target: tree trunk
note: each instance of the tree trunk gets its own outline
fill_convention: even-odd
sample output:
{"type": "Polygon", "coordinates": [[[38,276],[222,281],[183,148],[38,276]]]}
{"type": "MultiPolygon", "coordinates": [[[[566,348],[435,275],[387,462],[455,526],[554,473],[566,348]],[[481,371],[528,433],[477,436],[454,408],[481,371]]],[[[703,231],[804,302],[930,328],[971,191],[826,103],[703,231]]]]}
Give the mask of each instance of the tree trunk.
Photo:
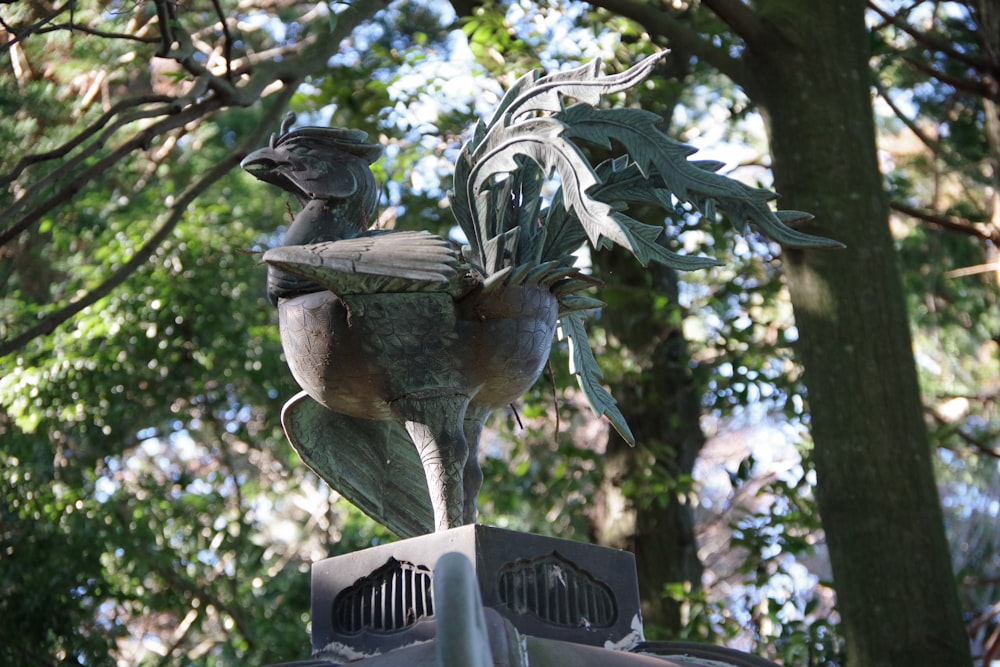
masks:
{"type": "Polygon", "coordinates": [[[817,475],[817,497],[829,548],[850,665],[869,667],[970,665],[932,467],[932,453],[924,423],[903,292],[878,165],[868,77],[868,50],[864,0],[806,3],[773,0],[756,4],[770,35],[751,44],[745,63],[750,75],[748,91],[768,119],[776,189],[782,194],[781,207],[812,212],[816,217],[809,230],[841,240],[848,248],[838,252],[784,250],[784,263],[799,334],[797,353],[805,368],[817,475]]]}
{"type": "Polygon", "coordinates": [[[702,571],[694,533],[694,519],[686,484],[704,440],[699,421],[701,392],[691,377],[689,349],[680,329],[680,310],[676,272],[661,266],[639,267],[632,257],[617,251],[594,254],[595,267],[609,283],[600,293],[609,305],[601,317],[610,337],[618,338],[636,370],[625,373],[614,384],[614,393],[638,443],[630,448],[614,431],[610,436],[604,464],[604,480],[593,509],[594,537],[598,543],[632,551],[636,556],[643,616],[648,636],[677,637],[685,619],[680,600],[665,594],[667,585],[678,584],[688,591],[700,588],[702,571]],[[656,309],[655,300],[667,296],[668,306],[656,309]]]}

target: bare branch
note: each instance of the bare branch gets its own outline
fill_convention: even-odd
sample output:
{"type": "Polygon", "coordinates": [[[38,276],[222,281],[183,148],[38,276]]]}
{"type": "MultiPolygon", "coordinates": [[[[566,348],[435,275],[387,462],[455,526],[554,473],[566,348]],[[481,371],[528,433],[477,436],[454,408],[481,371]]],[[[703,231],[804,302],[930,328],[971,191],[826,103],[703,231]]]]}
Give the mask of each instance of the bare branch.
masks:
{"type": "Polygon", "coordinates": [[[954,215],[944,215],[931,211],[920,209],[898,201],[894,201],[890,203],[892,209],[904,214],[940,227],[972,236],[996,244],[1000,244],[1000,230],[994,226],[986,223],[980,223],[954,215]]]}
{"type": "Polygon", "coordinates": [[[981,441],[968,433],[956,425],[952,424],[932,407],[926,405],[925,410],[939,425],[948,427],[948,432],[953,434],[977,452],[993,458],[1000,459],[1000,449],[996,449],[989,444],[981,441]]]}
{"type": "Polygon", "coordinates": [[[211,588],[190,580],[182,574],[183,570],[174,570],[166,568],[157,568],[153,571],[163,578],[169,587],[182,591],[191,598],[197,598],[208,604],[213,606],[221,613],[228,615],[233,621],[237,630],[241,634],[248,645],[253,646],[257,637],[248,622],[243,608],[237,604],[228,603],[212,592],[211,588]]]}
{"type": "Polygon", "coordinates": [[[221,24],[224,37],[224,49],[223,53],[226,64],[226,79],[232,80],[232,61],[233,39],[227,22],[227,18],[221,6],[220,0],[212,0],[213,6],[219,18],[221,24]]]}
{"type": "Polygon", "coordinates": [[[61,23],[52,25],[48,27],[37,30],[36,33],[41,34],[63,30],[74,31],[106,39],[120,39],[132,41],[145,44],[155,44],[160,42],[160,38],[143,37],[126,33],[116,33],[104,31],[72,23],[61,23]]]}
{"type": "Polygon", "coordinates": [[[169,28],[169,36],[165,31],[158,55],[175,61],[207,89],[217,93],[238,106],[244,106],[236,101],[242,98],[236,85],[230,79],[231,74],[230,61],[227,57],[227,70],[226,75],[222,77],[212,74],[208,67],[197,60],[195,56],[198,52],[194,45],[192,37],[171,14],[173,3],[168,0],[162,0],[156,3],[158,7],[165,5],[164,13],[168,16],[169,28]]]}
{"type": "Polygon", "coordinates": [[[895,102],[886,88],[874,75],[872,78],[872,84],[878,94],[886,103],[901,122],[926,146],[936,155],[941,154],[950,154],[946,145],[941,144],[927,135],[916,123],[915,121],[908,117],[900,107],[895,102]]]}
{"type": "Polygon", "coordinates": [[[169,665],[174,655],[179,649],[190,633],[195,623],[204,613],[200,598],[194,597],[189,604],[190,605],[187,613],[183,619],[177,624],[170,638],[170,641],[157,664],[161,666],[169,665]]]}
{"type": "Polygon", "coordinates": [[[160,27],[160,43],[156,55],[160,57],[168,57],[175,41],[173,31],[177,21],[174,2],[171,0],[154,0],[158,23],[160,27]]]}
{"type": "MultiPolygon", "coordinates": [[[[307,76],[323,67],[357,25],[371,17],[387,4],[386,0],[356,0],[341,13],[336,26],[330,33],[302,41],[296,56],[259,64],[241,87],[205,71],[197,90],[170,104],[175,112],[141,131],[95,164],[64,182],[55,193],[48,194],[45,200],[4,230],[0,238],[9,240],[29,227],[55,208],[71,200],[80,189],[133,151],[146,148],[156,137],[183,125],[203,118],[221,109],[233,106],[249,106],[259,100],[267,88],[278,82],[284,84],[274,105],[269,109],[268,116],[244,145],[189,186],[176,200],[160,226],[132,258],[91,291],[61,307],[18,335],[0,343],[0,357],[12,354],[37,337],[50,334],[62,324],[115,289],[148,260],[181,220],[187,207],[206,190],[237,164],[244,154],[261,142],[284,108],[300,82],[307,76]]],[[[26,197],[15,203],[14,207],[23,210],[26,197]]],[[[113,124],[116,130],[127,121],[123,118],[113,124]]],[[[107,128],[100,137],[107,137],[112,128],[107,128]]],[[[60,168],[60,177],[71,172],[60,168]]],[[[32,191],[36,194],[42,191],[33,186],[32,191]]],[[[158,8],[169,3],[157,2],[158,8]]],[[[102,142],[98,139],[95,144],[98,148],[102,142]]],[[[169,6],[163,9],[169,16],[169,6]]]]}
{"type": "Polygon", "coordinates": [[[87,157],[100,148],[106,137],[127,122],[132,122],[135,118],[122,119],[103,133],[102,138],[93,142],[89,147],[32,187],[26,195],[12,205],[4,215],[12,217],[24,209],[28,202],[38,198],[42,200],[0,233],[0,245],[5,244],[40,220],[46,214],[71,200],[83,186],[103,174],[113,165],[135,150],[146,148],[160,135],[194,120],[198,120],[223,107],[221,100],[217,97],[213,97],[193,105],[183,111],[166,117],[141,131],[85,170],[77,171],[76,167],[87,157]],[[66,174],[73,174],[73,177],[62,183],[55,193],[42,197],[47,187],[66,174]]]}
{"type": "Polygon", "coordinates": [[[388,0],[354,0],[338,16],[336,27],[328,34],[312,34],[301,41],[294,53],[280,59],[256,64],[248,81],[238,86],[209,72],[189,54],[185,63],[178,60],[184,67],[190,62],[190,73],[200,72],[199,77],[205,81],[208,89],[224,97],[226,106],[248,106],[254,103],[268,86],[280,81],[285,84],[296,84],[312,74],[323,69],[329,60],[339,49],[341,41],[349,36],[355,26],[372,17],[381,9],[389,5],[388,0]]]}
{"type": "Polygon", "coordinates": [[[971,55],[958,50],[949,42],[935,38],[923,32],[917,30],[898,15],[894,15],[884,10],[873,1],[869,0],[867,4],[869,8],[880,16],[888,23],[900,29],[914,39],[918,44],[927,49],[938,52],[963,63],[975,69],[986,72],[992,68],[992,64],[988,60],[971,55]]]}
{"type": "Polygon", "coordinates": [[[74,3],[70,0],[69,2],[55,9],[47,16],[29,26],[18,28],[4,24],[4,28],[14,37],[4,43],[0,48],[0,52],[8,51],[16,44],[22,42],[29,36],[37,32],[47,25],[51,23],[61,14],[71,8],[74,3]]]}
{"type": "MultiPolygon", "coordinates": [[[[70,200],[85,185],[135,150],[146,148],[160,135],[184,124],[198,120],[215,111],[231,106],[246,107],[256,102],[268,87],[277,82],[293,88],[308,75],[322,68],[355,26],[372,16],[387,4],[386,0],[358,0],[343,11],[335,29],[321,39],[314,37],[302,40],[296,53],[277,61],[259,63],[243,85],[239,86],[223,77],[215,76],[193,58],[193,47],[182,47],[172,50],[170,56],[199,78],[195,88],[184,97],[172,100],[168,108],[142,112],[120,119],[82,152],[30,188],[27,193],[4,212],[4,217],[16,220],[0,231],[0,245],[5,244],[40,220],[46,214],[70,200]],[[140,117],[150,117],[165,113],[172,114],[141,131],[88,169],[81,171],[77,169],[84,159],[94,154],[118,128],[140,117]],[[49,188],[68,174],[73,174],[53,193],[48,192],[49,188]],[[21,213],[36,200],[40,202],[26,213],[21,213]],[[208,90],[215,94],[205,96],[208,90]]],[[[189,38],[181,31],[169,39],[191,42],[189,38]]],[[[157,3],[169,17],[171,3],[164,1],[157,3]]]]}
{"type": "MultiPolygon", "coordinates": [[[[107,111],[90,125],[60,147],[46,152],[28,155],[21,158],[15,167],[6,175],[0,176],[0,187],[5,187],[17,179],[25,169],[35,164],[64,157],[83,143],[101,129],[115,116],[130,108],[154,104],[169,104],[175,100],[169,96],[155,95],[123,100],[115,104],[107,111]]],[[[0,237],[0,246],[5,242],[0,237]]]]}
{"type": "Polygon", "coordinates": [[[99,285],[79,298],[72,301],[21,333],[0,343],[0,358],[13,353],[34,339],[51,333],[59,326],[86,308],[109,294],[126,280],[153,255],[161,243],[171,235],[189,207],[194,201],[239,163],[243,156],[264,140],[281,115],[294,92],[294,88],[288,87],[280,92],[254,133],[248,135],[244,142],[224,160],[218,163],[177,197],[162,224],[134,255],[99,285]]]}
{"type": "Polygon", "coordinates": [[[900,55],[903,61],[907,63],[917,70],[940,82],[951,86],[957,90],[966,92],[976,96],[1000,102],[1000,87],[987,81],[968,79],[953,76],[935,68],[927,63],[905,55],[900,55]]]}

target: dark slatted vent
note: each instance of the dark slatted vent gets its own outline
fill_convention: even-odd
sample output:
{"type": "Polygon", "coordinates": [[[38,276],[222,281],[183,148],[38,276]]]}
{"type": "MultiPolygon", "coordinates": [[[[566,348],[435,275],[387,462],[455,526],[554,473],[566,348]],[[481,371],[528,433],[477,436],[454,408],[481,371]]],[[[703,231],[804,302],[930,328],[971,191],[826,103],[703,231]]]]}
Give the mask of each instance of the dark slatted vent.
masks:
{"type": "Polygon", "coordinates": [[[365,630],[382,633],[391,633],[405,628],[423,617],[433,615],[431,572],[426,567],[390,558],[384,565],[339,593],[333,603],[333,622],[336,632],[344,634],[355,634],[365,630]]]}
{"type": "Polygon", "coordinates": [[[500,569],[497,579],[499,601],[517,614],[531,613],[549,624],[566,627],[604,627],[612,625],[616,621],[618,613],[614,597],[610,588],[556,553],[533,560],[522,560],[506,564],[500,569]]]}

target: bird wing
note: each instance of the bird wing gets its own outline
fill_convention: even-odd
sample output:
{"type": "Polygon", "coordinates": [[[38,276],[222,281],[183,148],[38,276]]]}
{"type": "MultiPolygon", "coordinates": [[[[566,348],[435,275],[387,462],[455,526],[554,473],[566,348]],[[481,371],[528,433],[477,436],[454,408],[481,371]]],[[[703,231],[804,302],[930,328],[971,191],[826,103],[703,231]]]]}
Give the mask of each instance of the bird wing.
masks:
{"type": "Polygon", "coordinates": [[[378,420],[357,418],[330,411],[302,392],[287,402],[282,410],[281,421],[289,441],[302,460],[335,490],[366,514],[403,538],[432,533],[434,524],[427,484],[417,452],[402,425],[393,420],[378,420]]]}
{"type": "Polygon", "coordinates": [[[447,240],[427,232],[386,232],[356,238],[296,246],[283,246],[266,251],[262,258],[267,264],[314,282],[339,295],[403,291],[447,291],[457,274],[460,263],[458,254],[447,240]]]}

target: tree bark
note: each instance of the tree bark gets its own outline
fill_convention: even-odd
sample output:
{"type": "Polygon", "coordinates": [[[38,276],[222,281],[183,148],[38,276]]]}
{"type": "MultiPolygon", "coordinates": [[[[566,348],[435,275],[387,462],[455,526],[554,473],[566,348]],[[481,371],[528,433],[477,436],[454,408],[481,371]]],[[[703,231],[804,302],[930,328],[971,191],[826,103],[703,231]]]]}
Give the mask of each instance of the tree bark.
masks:
{"type": "Polygon", "coordinates": [[[748,92],[765,113],[769,129],[776,189],[782,194],[782,208],[810,211],[817,217],[808,231],[831,236],[846,244],[847,250],[832,252],[784,250],[784,264],[799,334],[797,354],[805,367],[817,479],[817,496],[830,554],[850,664],[867,667],[965,665],[972,664],[962,622],[933,472],[932,452],[924,422],[901,281],[878,164],[868,78],[868,50],[864,0],[806,3],[773,0],[756,4],[767,29],[766,37],[750,44],[745,60],[749,72],[748,92]]]}

